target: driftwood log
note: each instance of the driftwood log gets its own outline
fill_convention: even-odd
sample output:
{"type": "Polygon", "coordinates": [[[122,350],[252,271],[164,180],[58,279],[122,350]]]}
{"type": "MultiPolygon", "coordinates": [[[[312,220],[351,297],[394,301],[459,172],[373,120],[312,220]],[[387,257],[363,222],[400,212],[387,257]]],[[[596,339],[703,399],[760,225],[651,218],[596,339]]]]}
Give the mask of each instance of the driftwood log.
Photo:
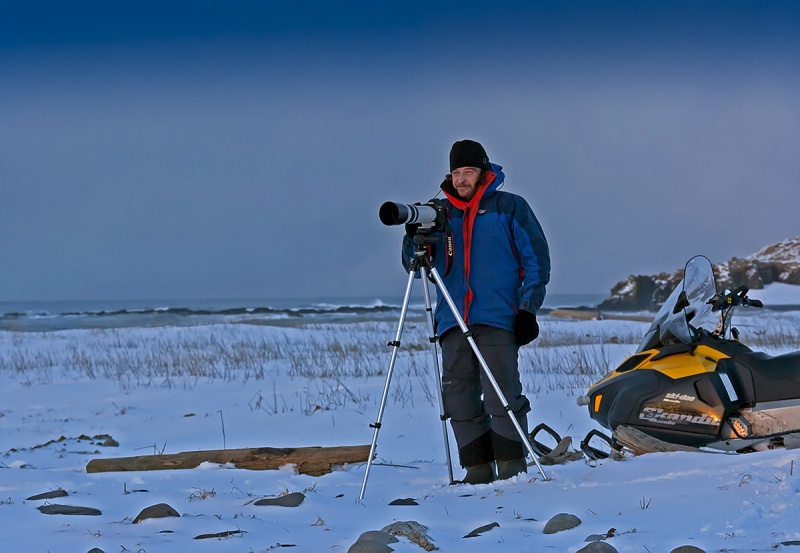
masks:
{"type": "Polygon", "coordinates": [[[572,318],[582,320],[622,320],[644,322],[651,322],[654,317],[645,316],[607,313],[597,310],[561,309],[554,309],[549,312],[550,316],[562,318],[572,318]]]}
{"type": "Polygon", "coordinates": [[[223,464],[229,463],[240,469],[259,470],[274,470],[288,464],[294,464],[299,473],[315,476],[320,476],[331,472],[334,466],[349,463],[367,462],[369,455],[370,445],[352,446],[283,448],[257,448],[214,450],[185,452],[173,454],[151,455],[98,459],[91,460],[86,467],[87,473],[181,469],[195,468],[204,462],[223,464]]]}

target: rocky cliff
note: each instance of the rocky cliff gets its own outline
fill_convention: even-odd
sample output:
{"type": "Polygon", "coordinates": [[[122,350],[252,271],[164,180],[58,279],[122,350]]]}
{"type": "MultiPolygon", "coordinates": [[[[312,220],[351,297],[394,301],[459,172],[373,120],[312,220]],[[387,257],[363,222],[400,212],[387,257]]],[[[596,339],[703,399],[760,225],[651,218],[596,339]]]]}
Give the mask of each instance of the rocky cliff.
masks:
{"type": "MultiPolygon", "coordinates": [[[[760,289],[769,283],[778,282],[800,285],[800,236],[764,247],[744,259],[734,258],[724,263],[714,266],[718,289],[731,288],[744,284],[751,289],[760,289]]],[[[599,309],[623,311],[657,310],[683,277],[683,268],[673,273],[662,273],[654,276],[640,275],[632,275],[612,287],[610,297],[599,305],[599,309]]]]}

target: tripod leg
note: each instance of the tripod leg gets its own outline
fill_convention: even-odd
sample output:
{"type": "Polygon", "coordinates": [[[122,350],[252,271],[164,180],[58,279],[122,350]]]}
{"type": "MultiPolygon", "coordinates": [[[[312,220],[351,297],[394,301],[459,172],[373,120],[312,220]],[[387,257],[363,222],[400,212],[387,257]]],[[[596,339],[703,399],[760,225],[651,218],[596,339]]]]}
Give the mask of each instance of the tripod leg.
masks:
{"type": "Polygon", "coordinates": [[[426,309],[431,334],[430,339],[433,359],[436,372],[437,382],[439,389],[439,396],[440,418],[442,422],[442,426],[445,450],[448,468],[450,483],[454,483],[454,478],[453,471],[446,420],[447,418],[444,409],[444,402],[442,394],[442,377],[437,348],[437,339],[435,331],[433,312],[427,280],[427,271],[423,266],[421,269],[426,309]]]}
{"type": "Polygon", "coordinates": [[[392,352],[376,422],[370,425],[374,429],[374,433],[365,472],[364,478],[359,497],[359,501],[363,500],[372,462],[375,452],[379,433],[388,395],[390,383],[396,360],[408,307],[412,288],[415,277],[418,275],[419,271],[410,271],[396,334],[394,341],[389,343],[392,348],[392,352]]]}
{"type": "Polygon", "coordinates": [[[432,267],[430,271],[444,298],[452,312],[459,326],[464,334],[480,365],[485,375],[491,384],[505,410],[518,433],[524,445],[533,459],[544,480],[548,479],[532,447],[528,438],[516,418],[511,412],[511,408],[508,402],[497,383],[463,319],[460,314],[444,284],[436,268],[432,267]]]}

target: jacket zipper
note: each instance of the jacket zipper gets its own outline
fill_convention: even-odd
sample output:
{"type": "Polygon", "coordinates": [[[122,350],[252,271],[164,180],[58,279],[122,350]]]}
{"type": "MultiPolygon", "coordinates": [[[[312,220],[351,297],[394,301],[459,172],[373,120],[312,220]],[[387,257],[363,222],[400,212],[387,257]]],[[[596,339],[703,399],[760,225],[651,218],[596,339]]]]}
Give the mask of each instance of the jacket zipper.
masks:
{"type": "Polygon", "coordinates": [[[472,296],[472,291],[470,285],[470,268],[471,246],[472,231],[471,208],[471,204],[465,207],[464,220],[465,223],[462,230],[464,245],[464,274],[466,289],[464,300],[464,321],[468,326],[468,314],[472,296]]]}

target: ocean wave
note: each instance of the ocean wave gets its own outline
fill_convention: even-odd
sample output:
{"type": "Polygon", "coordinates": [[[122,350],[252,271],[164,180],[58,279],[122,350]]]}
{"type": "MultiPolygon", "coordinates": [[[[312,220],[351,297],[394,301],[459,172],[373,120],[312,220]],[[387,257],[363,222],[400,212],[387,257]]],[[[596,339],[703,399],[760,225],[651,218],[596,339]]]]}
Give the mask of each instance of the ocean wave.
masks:
{"type": "Polygon", "coordinates": [[[186,317],[199,316],[273,315],[306,316],[333,314],[357,314],[380,313],[391,312],[399,310],[399,306],[387,305],[377,301],[376,304],[370,306],[358,305],[338,305],[332,304],[309,307],[276,308],[272,307],[235,307],[215,309],[184,307],[162,307],[147,309],[135,309],[68,311],[54,313],[45,311],[32,311],[26,312],[12,311],[0,314],[0,320],[14,320],[26,318],[79,317],[105,317],[128,316],[157,315],[169,315],[186,317]]]}
{"type": "Polygon", "coordinates": [[[30,309],[11,309],[0,312],[0,330],[58,330],[80,328],[126,327],[172,325],[182,326],[187,325],[232,322],[261,322],[293,320],[300,322],[310,322],[349,318],[384,318],[400,311],[400,306],[377,300],[371,301],[348,303],[325,302],[290,305],[279,307],[263,305],[259,306],[235,305],[217,306],[199,305],[161,305],[157,307],[82,308],[60,309],[55,306],[30,309]]]}
{"type": "MultiPolygon", "coordinates": [[[[192,300],[183,299],[137,300],[116,300],[0,302],[0,330],[42,331],[87,328],[109,328],[163,326],[186,326],[223,323],[282,324],[302,324],[333,321],[388,320],[399,315],[403,301],[401,297],[376,298],[372,296],[360,298],[334,297],[271,299],[255,298],[192,300]]],[[[410,317],[424,316],[425,307],[420,298],[413,298],[408,308],[410,317]]],[[[556,298],[555,305],[586,305],[587,296],[556,298]]],[[[540,313],[545,314],[550,306],[544,306],[540,313]]]]}

